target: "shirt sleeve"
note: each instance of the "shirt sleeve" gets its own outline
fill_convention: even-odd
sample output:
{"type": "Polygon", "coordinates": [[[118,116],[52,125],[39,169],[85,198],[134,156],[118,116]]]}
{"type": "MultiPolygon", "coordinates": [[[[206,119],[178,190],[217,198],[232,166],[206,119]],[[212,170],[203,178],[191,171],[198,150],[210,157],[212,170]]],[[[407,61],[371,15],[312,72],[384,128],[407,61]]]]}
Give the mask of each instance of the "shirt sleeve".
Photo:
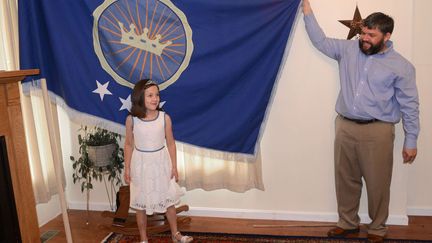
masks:
{"type": "Polygon", "coordinates": [[[395,85],[395,95],[396,99],[399,104],[402,115],[403,128],[405,133],[404,148],[417,148],[417,140],[420,128],[419,121],[419,101],[415,78],[415,68],[411,64],[407,64],[406,71],[396,80],[395,85]]]}
{"type": "Polygon", "coordinates": [[[314,46],[324,54],[331,58],[338,60],[340,59],[341,53],[343,49],[344,44],[345,40],[336,39],[327,37],[319,25],[313,13],[304,15],[304,20],[307,33],[314,46]]]}

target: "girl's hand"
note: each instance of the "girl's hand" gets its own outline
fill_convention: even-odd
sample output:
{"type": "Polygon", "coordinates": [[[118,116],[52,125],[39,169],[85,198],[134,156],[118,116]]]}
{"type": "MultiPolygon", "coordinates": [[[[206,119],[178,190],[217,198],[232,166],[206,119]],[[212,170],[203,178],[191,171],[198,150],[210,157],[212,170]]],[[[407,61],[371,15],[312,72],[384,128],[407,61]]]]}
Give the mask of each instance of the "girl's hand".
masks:
{"type": "Polygon", "coordinates": [[[178,172],[176,168],[172,168],[171,177],[172,178],[170,179],[175,178],[175,181],[178,182],[178,172]]]}
{"type": "Polygon", "coordinates": [[[130,184],[130,169],[125,169],[124,176],[124,180],[126,184],[130,184]]]}

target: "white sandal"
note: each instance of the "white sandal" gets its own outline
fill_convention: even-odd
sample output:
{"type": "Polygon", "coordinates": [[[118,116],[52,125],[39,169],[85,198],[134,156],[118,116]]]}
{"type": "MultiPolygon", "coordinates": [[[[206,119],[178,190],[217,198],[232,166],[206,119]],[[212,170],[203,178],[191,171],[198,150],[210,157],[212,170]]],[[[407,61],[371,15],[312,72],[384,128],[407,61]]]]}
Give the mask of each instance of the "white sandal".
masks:
{"type": "Polygon", "coordinates": [[[172,236],[172,241],[175,243],[188,243],[193,241],[193,237],[184,235],[182,235],[181,234],[179,231],[177,232],[173,235],[172,236]],[[181,237],[180,239],[177,239],[178,234],[179,235],[181,235],[181,237]]]}

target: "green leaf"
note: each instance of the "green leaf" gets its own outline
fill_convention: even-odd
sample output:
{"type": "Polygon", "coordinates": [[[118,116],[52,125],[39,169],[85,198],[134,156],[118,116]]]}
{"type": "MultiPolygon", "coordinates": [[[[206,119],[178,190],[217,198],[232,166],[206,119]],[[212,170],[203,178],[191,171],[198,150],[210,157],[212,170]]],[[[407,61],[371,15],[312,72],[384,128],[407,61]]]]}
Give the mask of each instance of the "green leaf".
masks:
{"type": "Polygon", "coordinates": [[[71,161],[74,161],[72,166],[74,170],[72,176],[74,184],[83,179],[86,180],[81,183],[81,191],[93,189],[92,178],[99,181],[103,181],[103,175],[107,172],[109,181],[115,181],[116,186],[121,183],[121,174],[124,167],[124,150],[120,146],[118,142],[122,139],[121,135],[99,127],[89,128],[85,125],[82,125],[78,131],[78,135],[77,135],[79,146],[79,157],[70,156],[71,161]],[[96,146],[109,144],[111,143],[115,144],[115,150],[112,155],[113,156],[110,160],[110,164],[106,168],[98,167],[94,167],[93,162],[89,160],[88,156],[87,147],[92,145],[96,146]]]}

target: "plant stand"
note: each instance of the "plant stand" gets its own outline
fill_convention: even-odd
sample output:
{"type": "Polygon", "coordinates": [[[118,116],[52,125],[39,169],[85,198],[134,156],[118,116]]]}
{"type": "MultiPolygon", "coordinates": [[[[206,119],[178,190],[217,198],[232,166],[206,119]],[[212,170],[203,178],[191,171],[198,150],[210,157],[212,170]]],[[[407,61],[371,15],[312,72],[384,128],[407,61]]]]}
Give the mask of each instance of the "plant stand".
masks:
{"type": "MultiPolygon", "coordinates": [[[[86,188],[86,225],[89,225],[89,206],[90,192],[90,188],[86,188]]],[[[90,180],[90,179],[90,177],[89,177],[86,178],[88,184],[90,180]]]]}
{"type": "Polygon", "coordinates": [[[114,184],[113,180],[107,182],[107,180],[106,176],[109,176],[109,172],[105,172],[107,173],[104,173],[102,177],[103,177],[104,184],[106,191],[108,199],[110,205],[110,209],[113,213],[115,211],[115,207],[114,203],[115,203],[116,188],[114,184]]]}
{"type": "Polygon", "coordinates": [[[89,215],[90,191],[93,187],[92,181],[99,181],[104,183],[111,211],[115,210],[114,203],[115,192],[117,186],[122,184],[121,174],[124,167],[124,150],[120,147],[119,142],[121,139],[121,135],[97,126],[91,129],[84,125],[82,125],[78,135],[79,153],[79,157],[70,156],[70,160],[73,162],[72,166],[74,170],[72,176],[74,184],[80,181],[81,185],[81,192],[86,194],[86,204],[87,216],[86,223],[88,226],[90,217],[89,215]]]}
{"type": "MultiPolygon", "coordinates": [[[[103,175],[102,173],[102,178],[104,182],[104,187],[105,185],[106,192],[110,207],[111,212],[114,212],[115,210],[115,199],[116,189],[113,180],[109,181],[108,180],[106,177],[109,176],[109,172],[108,171],[104,171],[103,175]]],[[[87,214],[86,225],[90,224],[89,223],[89,208],[90,192],[90,188],[87,188],[86,191],[86,208],[87,214]]],[[[91,178],[87,178],[87,182],[89,183],[90,179],[91,178]]]]}

